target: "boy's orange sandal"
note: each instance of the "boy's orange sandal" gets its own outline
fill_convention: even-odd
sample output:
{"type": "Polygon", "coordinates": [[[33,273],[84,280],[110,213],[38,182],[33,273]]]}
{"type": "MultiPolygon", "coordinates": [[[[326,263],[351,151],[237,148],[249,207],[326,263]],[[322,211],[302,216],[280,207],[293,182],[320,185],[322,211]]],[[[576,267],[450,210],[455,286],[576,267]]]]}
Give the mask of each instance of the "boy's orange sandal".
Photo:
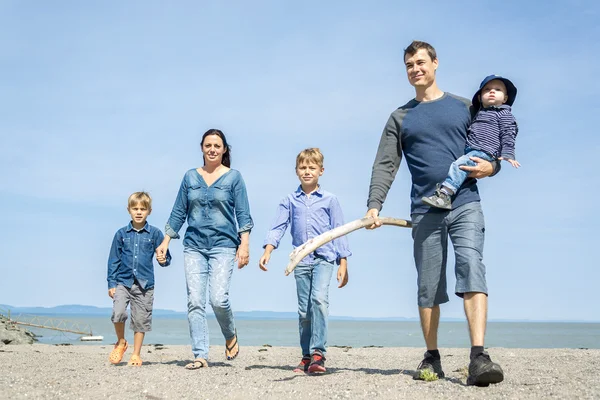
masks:
{"type": "Polygon", "coordinates": [[[118,364],[121,362],[122,358],[128,347],[128,343],[126,341],[124,344],[120,344],[117,342],[114,347],[109,356],[109,361],[113,364],[118,364]]]}
{"type": "Polygon", "coordinates": [[[142,366],[143,362],[141,358],[140,357],[136,355],[132,355],[128,363],[128,366],[142,366]]]}

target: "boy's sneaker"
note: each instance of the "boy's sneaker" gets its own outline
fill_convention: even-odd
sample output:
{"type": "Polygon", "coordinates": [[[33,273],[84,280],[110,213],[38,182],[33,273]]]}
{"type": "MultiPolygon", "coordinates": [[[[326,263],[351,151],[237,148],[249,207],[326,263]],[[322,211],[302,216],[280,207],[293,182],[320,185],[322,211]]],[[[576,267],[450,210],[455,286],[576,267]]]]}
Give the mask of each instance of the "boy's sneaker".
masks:
{"type": "Polygon", "coordinates": [[[310,373],[322,373],[326,371],[325,364],[326,359],[325,358],[322,354],[318,353],[314,353],[311,358],[311,361],[307,371],[310,373]]]}
{"type": "Polygon", "coordinates": [[[486,387],[492,384],[502,382],[504,377],[503,371],[499,364],[492,362],[488,353],[484,352],[478,355],[471,360],[468,370],[469,374],[467,380],[467,385],[470,385],[486,387]]]}
{"type": "Polygon", "coordinates": [[[308,372],[309,366],[311,362],[311,358],[310,355],[304,355],[301,361],[298,365],[298,366],[292,371],[297,373],[304,372],[308,372]]]}
{"type": "Polygon", "coordinates": [[[446,377],[442,369],[441,359],[433,357],[429,352],[424,352],[424,358],[419,365],[413,377],[414,380],[426,380],[423,373],[427,371],[435,373],[439,379],[446,377]]]}
{"type": "Polygon", "coordinates": [[[447,210],[451,210],[452,206],[451,201],[451,196],[443,191],[439,184],[433,196],[426,197],[422,197],[422,201],[427,205],[438,208],[447,210]]]}

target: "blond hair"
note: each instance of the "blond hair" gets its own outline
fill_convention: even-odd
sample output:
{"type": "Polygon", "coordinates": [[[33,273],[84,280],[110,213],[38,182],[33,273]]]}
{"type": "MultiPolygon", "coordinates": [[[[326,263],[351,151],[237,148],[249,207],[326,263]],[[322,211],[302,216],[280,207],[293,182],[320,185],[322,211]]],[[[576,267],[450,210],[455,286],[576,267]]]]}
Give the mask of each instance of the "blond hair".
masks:
{"type": "Polygon", "coordinates": [[[136,192],[130,195],[128,199],[128,209],[129,209],[139,204],[148,209],[151,209],[152,201],[152,200],[150,196],[147,192],[140,191],[142,192],[136,192]]]}
{"type": "Polygon", "coordinates": [[[323,168],[324,157],[319,148],[307,148],[299,153],[296,159],[296,169],[301,164],[305,162],[317,164],[320,168],[323,168]]]}

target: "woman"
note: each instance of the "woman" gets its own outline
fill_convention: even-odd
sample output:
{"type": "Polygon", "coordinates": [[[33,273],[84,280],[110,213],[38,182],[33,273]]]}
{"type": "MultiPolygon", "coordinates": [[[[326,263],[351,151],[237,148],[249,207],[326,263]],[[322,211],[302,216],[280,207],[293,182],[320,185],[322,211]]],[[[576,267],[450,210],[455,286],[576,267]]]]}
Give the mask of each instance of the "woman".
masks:
{"type": "Polygon", "coordinates": [[[245,184],[239,171],[230,168],[230,150],[223,132],[216,129],[209,129],[202,137],[201,145],[204,161],[204,167],[188,170],[184,177],[165,230],[165,239],[156,251],[165,255],[171,239],[176,239],[180,237],[178,233],[187,218],[188,227],[183,240],[184,250],[184,261],[188,301],[188,317],[194,361],[186,365],[186,369],[196,369],[209,366],[207,362],[209,347],[208,329],[205,310],[207,287],[208,286],[211,305],[226,341],[226,358],[231,361],[239,354],[239,348],[233,315],[229,300],[229,291],[235,260],[241,269],[249,263],[249,237],[253,224],[250,212],[245,184]]]}

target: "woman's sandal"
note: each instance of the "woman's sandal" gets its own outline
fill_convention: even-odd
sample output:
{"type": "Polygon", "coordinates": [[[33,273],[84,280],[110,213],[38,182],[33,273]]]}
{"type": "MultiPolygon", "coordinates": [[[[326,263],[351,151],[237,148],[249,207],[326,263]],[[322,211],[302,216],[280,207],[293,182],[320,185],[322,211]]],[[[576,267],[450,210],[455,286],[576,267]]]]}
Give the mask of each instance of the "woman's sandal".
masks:
{"type": "Polygon", "coordinates": [[[128,366],[142,366],[143,362],[141,358],[140,357],[136,355],[132,355],[128,363],[128,366]]]}
{"type": "Polygon", "coordinates": [[[228,360],[232,360],[236,358],[238,356],[239,352],[239,347],[237,335],[237,330],[236,333],[234,337],[234,342],[230,345],[228,346],[226,343],[226,353],[225,351],[226,359],[228,360]],[[237,344],[238,350],[235,354],[236,355],[231,355],[231,351],[236,347],[237,344]],[[229,352],[230,354],[228,355],[227,353],[229,352]]]}
{"type": "Polygon", "coordinates": [[[119,344],[119,342],[117,342],[114,347],[109,356],[109,361],[113,364],[118,364],[121,362],[122,358],[128,347],[128,343],[126,342],[123,344],[119,344]]]}
{"type": "Polygon", "coordinates": [[[185,367],[185,369],[190,370],[194,370],[202,368],[208,368],[208,364],[206,360],[202,358],[198,358],[193,361],[194,362],[188,363],[185,367]]]}

